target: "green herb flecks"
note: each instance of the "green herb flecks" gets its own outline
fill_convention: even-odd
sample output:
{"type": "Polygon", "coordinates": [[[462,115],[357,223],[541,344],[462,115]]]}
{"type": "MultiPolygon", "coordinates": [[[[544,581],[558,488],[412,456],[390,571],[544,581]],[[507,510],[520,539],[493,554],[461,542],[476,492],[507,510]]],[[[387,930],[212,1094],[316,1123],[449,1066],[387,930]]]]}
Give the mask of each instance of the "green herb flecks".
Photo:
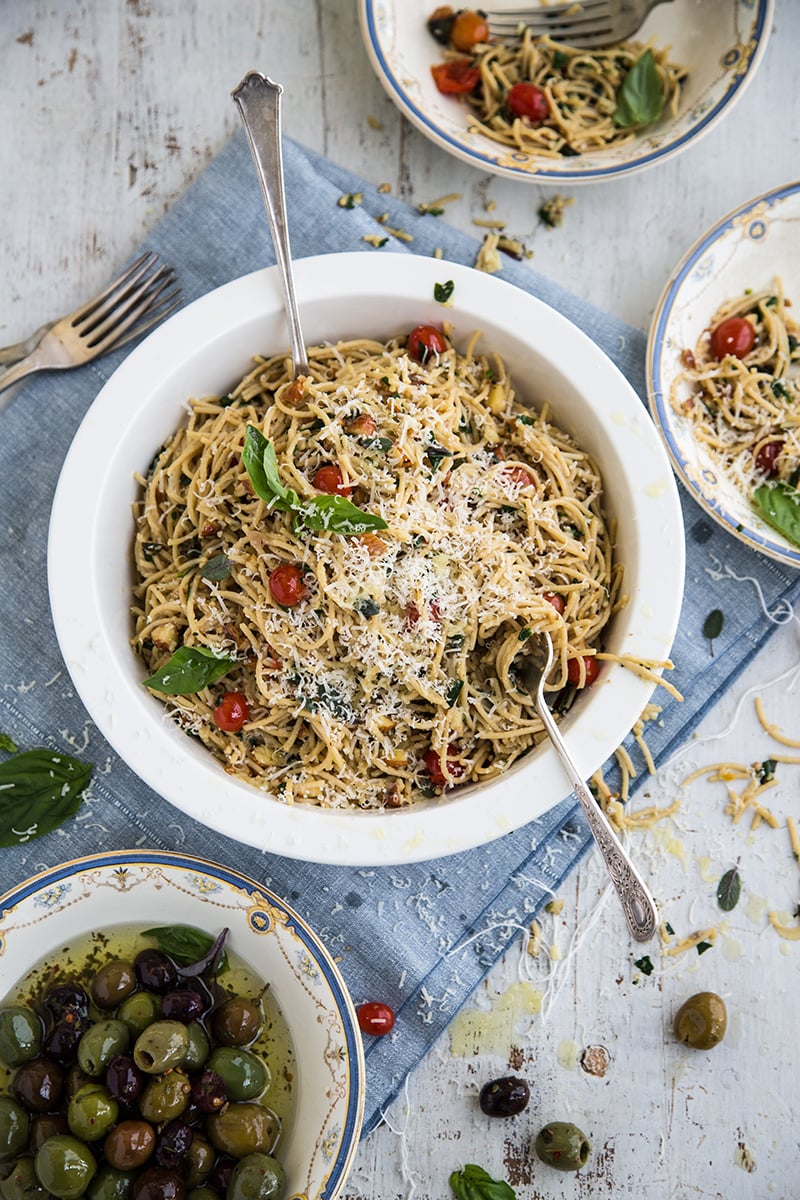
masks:
{"type": "Polygon", "coordinates": [[[644,127],[653,123],[661,116],[664,100],[662,87],[652,50],[647,49],[635,62],[626,76],[617,95],[617,106],[613,114],[613,123],[622,128],[644,127]]]}
{"type": "Polygon", "coordinates": [[[458,1200],[516,1200],[516,1194],[513,1188],[505,1181],[493,1179],[483,1168],[474,1164],[467,1164],[460,1170],[454,1171],[449,1178],[450,1187],[458,1200]]]}
{"type": "Polygon", "coordinates": [[[344,496],[325,494],[302,501],[293,489],[284,488],[280,480],[274,446],[256,427],[248,424],[242,459],[253,487],[259,497],[273,509],[290,512],[295,516],[295,528],[353,535],[387,528],[387,524],[381,517],[362,511],[344,496]]]}
{"type": "Polygon", "coordinates": [[[17,753],[19,748],[10,736],[2,731],[0,731],[0,751],[12,754],[17,753]]]}
{"type": "Polygon", "coordinates": [[[721,633],[724,625],[724,615],[720,609],[714,609],[709,613],[704,622],[702,632],[704,637],[709,640],[710,652],[713,657],[714,653],[713,642],[721,633]]]}
{"type": "Polygon", "coordinates": [[[758,783],[763,784],[769,782],[774,779],[777,766],[777,761],[771,757],[762,761],[759,767],[758,774],[758,783]]]}
{"type": "MultiPolygon", "coordinates": [[[[191,926],[178,924],[166,927],[156,927],[144,930],[142,936],[150,937],[155,940],[159,949],[170,956],[178,966],[189,966],[205,958],[214,945],[215,939],[203,931],[191,926]]],[[[227,957],[223,949],[218,960],[218,971],[221,972],[227,969],[228,963],[227,957]]]]}
{"type": "Polygon", "coordinates": [[[50,833],[78,811],[85,790],[90,782],[93,766],[62,753],[43,748],[18,752],[0,764],[0,846],[14,846],[50,833]]]}
{"type": "Polygon", "coordinates": [[[353,606],[358,613],[366,618],[370,618],[376,615],[380,610],[380,606],[372,599],[368,597],[357,598],[353,606]]]}
{"type": "Polygon", "coordinates": [[[231,562],[225,553],[221,553],[208,560],[200,569],[201,576],[207,580],[214,582],[219,582],[229,577],[231,573],[231,562]]]}
{"type": "Polygon", "coordinates": [[[653,973],[654,966],[650,957],[646,955],[639,959],[635,960],[634,964],[644,975],[649,976],[653,973]]]}
{"type": "Polygon", "coordinates": [[[772,484],[763,484],[754,490],[752,500],[756,510],[766,522],[776,529],[795,545],[800,546],[800,491],[784,482],[780,481],[772,484]]]}
{"type": "Polygon", "coordinates": [[[453,280],[449,280],[444,283],[435,283],[433,290],[434,300],[441,305],[448,306],[452,304],[452,298],[455,284],[453,280]]]}
{"type": "Polygon", "coordinates": [[[736,906],[740,898],[741,890],[741,879],[738,864],[724,873],[718,885],[716,894],[719,907],[726,912],[732,911],[736,906]]]}
{"type": "Polygon", "coordinates": [[[698,955],[702,955],[708,950],[712,948],[712,943],[707,941],[702,941],[698,943],[696,947],[698,955]]]}
{"type": "Polygon", "coordinates": [[[205,646],[181,646],[171,655],[170,659],[148,679],[143,682],[145,686],[166,695],[187,695],[195,693],[215,682],[229,672],[237,660],[216,654],[205,646]]]}
{"type": "Polygon", "coordinates": [[[774,379],[770,385],[770,389],[773,395],[776,399],[782,399],[787,403],[792,403],[792,395],[788,388],[780,380],[774,379]]]}
{"type": "Polygon", "coordinates": [[[518,640],[523,642],[529,640],[533,633],[533,631],[531,628],[526,626],[521,629],[518,634],[518,640]]]}
{"type": "Polygon", "coordinates": [[[460,695],[465,682],[461,679],[452,679],[448,684],[446,692],[446,700],[448,709],[452,709],[456,703],[460,695]]]}

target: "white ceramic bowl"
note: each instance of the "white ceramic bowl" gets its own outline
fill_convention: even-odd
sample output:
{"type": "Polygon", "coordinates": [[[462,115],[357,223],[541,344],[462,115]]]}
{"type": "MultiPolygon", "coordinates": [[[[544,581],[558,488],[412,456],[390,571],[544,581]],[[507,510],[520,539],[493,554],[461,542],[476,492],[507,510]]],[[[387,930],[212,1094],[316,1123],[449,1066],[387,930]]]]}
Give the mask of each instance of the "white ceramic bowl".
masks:
{"type": "MultiPolygon", "coordinates": [[[[130,648],[134,477],[184,417],[187,397],[226,393],[248,368],[252,354],[281,350],[287,343],[277,272],[273,269],[245,276],[201,298],[166,322],[129,356],[100,393],[73,440],[54,499],[49,542],[49,585],[56,630],[67,667],[95,723],[134,771],[175,806],[209,826],[271,852],[312,861],[367,865],[413,861],[449,854],[484,843],[522,825],[564,798],[570,788],[554,751],[546,743],[495,782],[455,789],[440,799],[386,812],[334,811],[279,803],[227,773],[200,743],[185,736],[141,683],[147,672],[130,648]],[[77,550],[83,570],[74,571],[77,550]]],[[[555,422],[574,434],[599,464],[607,488],[607,509],[618,522],[618,558],[625,566],[624,591],[631,599],[607,633],[609,650],[655,660],[668,656],[681,607],[684,560],[683,532],[676,484],[666,454],[643,404],[618,370],[587,336],[549,307],[501,280],[459,265],[408,255],[351,253],[300,260],[294,270],[307,343],[357,335],[385,339],[423,322],[452,321],[458,348],[477,330],[483,330],[482,346],[502,355],[523,401],[549,401],[555,422]],[[444,309],[432,299],[434,283],[454,280],[453,306],[444,309]]],[[[632,672],[612,664],[565,719],[564,730],[581,772],[588,776],[615,750],[638,718],[653,688],[632,672]]]]}
{"type": "Polygon", "coordinates": [[[55,956],[81,936],[119,926],[140,925],[142,930],[167,923],[189,924],[213,934],[228,926],[228,946],[266,982],[291,1031],[297,1063],[296,1109],[289,1128],[281,1134],[276,1153],[286,1171],[286,1195],[311,1200],[334,1200],[341,1190],[358,1143],[363,1114],[364,1078],[363,1048],[354,1007],[334,961],[304,921],[277,896],[237,872],[195,857],[146,850],[109,853],[68,862],[23,882],[0,897],[0,945],[3,991],[13,988],[39,960],[55,956]]]}
{"type": "Polygon", "coordinates": [[[647,354],[648,396],[653,416],[659,428],[680,479],[709,515],[740,540],[774,559],[800,568],[800,549],[767,523],[754,511],[743,492],[720,472],[703,445],[695,440],[690,420],[673,410],[669,401],[673,383],[681,371],[680,351],[692,348],[722,302],[742,294],[748,288],[767,287],[776,276],[781,276],[787,296],[800,305],[800,180],[758,196],[724,217],[695,243],[680,262],[661,295],[651,324],[647,354]]]}
{"type": "MultiPolygon", "coordinates": [[[[409,120],[437,145],[474,166],[507,177],[534,183],[575,184],[622,177],[667,159],[702,137],[733,106],[752,78],[763,54],[772,23],[773,0],[673,0],[656,6],[634,38],[641,42],[654,38],[658,47],[670,46],[672,60],[689,68],[676,118],[666,118],[624,146],[557,160],[515,152],[477,133],[470,133],[471,111],[456,98],[439,94],[429,68],[440,59],[440,48],[426,29],[426,20],[436,6],[434,0],[358,0],[362,34],[372,64],[387,93],[409,120]]],[[[488,6],[494,10],[520,8],[519,0],[497,0],[488,6]]]]}

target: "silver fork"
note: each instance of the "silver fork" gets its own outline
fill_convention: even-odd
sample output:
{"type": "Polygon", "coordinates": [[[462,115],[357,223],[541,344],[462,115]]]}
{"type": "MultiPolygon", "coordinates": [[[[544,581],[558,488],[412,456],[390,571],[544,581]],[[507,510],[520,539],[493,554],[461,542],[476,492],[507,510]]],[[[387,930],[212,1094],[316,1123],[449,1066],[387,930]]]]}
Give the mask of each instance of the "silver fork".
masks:
{"type": "Polygon", "coordinates": [[[528,27],[534,36],[548,36],[555,40],[582,49],[600,48],[626,39],[638,30],[651,10],[657,5],[672,0],[576,0],[570,3],[492,11],[486,13],[490,36],[501,41],[516,36],[521,25],[528,27]]]}
{"type": "Polygon", "coordinates": [[[74,312],[39,330],[24,342],[0,352],[0,360],[13,363],[0,376],[0,392],[32,372],[48,369],[65,369],[79,366],[142,335],[179,306],[180,290],[174,287],[176,276],[171,268],[159,263],[158,255],[147,251],[96,296],[74,312]],[[18,351],[23,352],[16,362],[12,356],[18,351]]]}
{"type": "Polygon", "coordinates": [[[584,782],[547,705],[544,693],[544,684],[553,663],[553,648],[550,636],[546,633],[533,633],[525,644],[525,653],[516,660],[518,676],[532,698],[535,708],[560,759],[602,855],[611,880],[618,894],[631,935],[636,941],[643,942],[653,937],[658,921],[658,914],[654,901],[630,857],[616,836],[608,820],[584,782]]]}

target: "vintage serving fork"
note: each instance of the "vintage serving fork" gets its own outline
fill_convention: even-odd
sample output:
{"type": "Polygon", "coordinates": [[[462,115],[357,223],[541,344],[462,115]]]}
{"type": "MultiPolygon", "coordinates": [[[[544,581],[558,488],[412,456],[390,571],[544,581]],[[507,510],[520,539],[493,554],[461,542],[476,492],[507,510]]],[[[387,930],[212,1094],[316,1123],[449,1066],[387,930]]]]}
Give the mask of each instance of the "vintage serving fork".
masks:
{"type": "Polygon", "coordinates": [[[39,330],[24,342],[0,352],[0,362],[12,363],[0,375],[0,392],[28,374],[44,369],[63,369],[79,366],[142,335],[179,306],[180,290],[173,287],[176,278],[173,269],[159,263],[156,253],[146,252],[96,296],[74,312],[39,330]]]}
{"type": "Polygon", "coordinates": [[[638,30],[651,10],[657,5],[672,0],[576,0],[570,3],[492,11],[486,13],[490,35],[496,39],[509,39],[515,36],[520,25],[528,26],[534,36],[546,36],[578,48],[598,48],[622,41],[638,30]]]}
{"type": "Polygon", "coordinates": [[[526,653],[515,660],[519,678],[528,691],[545,729],[557,752],[603,857],[611,880],[618,894],[631,935],[637,941],[647,941],[653,936],[658,922],[656,906],[634,864],[616,836],[604,813],[594,799],[581,776],[548,707],[544,694],[544,684],[553,662],[553,645],[548,633],[534,633],[525,644],[526,653]]]}

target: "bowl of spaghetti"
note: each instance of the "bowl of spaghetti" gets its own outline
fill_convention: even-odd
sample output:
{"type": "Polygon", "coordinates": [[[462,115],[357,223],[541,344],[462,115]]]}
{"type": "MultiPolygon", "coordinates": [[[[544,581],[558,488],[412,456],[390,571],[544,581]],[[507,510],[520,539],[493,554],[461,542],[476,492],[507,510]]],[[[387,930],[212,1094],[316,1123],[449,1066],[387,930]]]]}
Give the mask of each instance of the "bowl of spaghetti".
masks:
{"type": "Polygon", "coordinates": [[[534,37],[522,30],[500,40],[492,37],[478,10],[443,9],[421,0],[359,0],[362,35],[371,63],[389,96],[412,123],[438,146],[480,169],[526,182],[572,184],[623,177],[671,157],[702,137],[731,108],[751,80],[763,54],[771,25],[773,0],[679,0],[655,6],[637,34],[624,43],[587,51],[549,37],[534,37]]]}
{"type": "Polygon", "coordinates": [[[88,412],[65,462],[53,508],[49,552],[50,598],[64,660],[91,715],[124,760],[173,805],[227,835],[291,857],[350,864],[396,863],[456,853],[519,827],[563,798],[570,790],[527,697],[517,686],[515,662],[533,631],[548,629],[557,651],[549,692],[581,770],[588,776],[613,752],[640,717],[668,656],[682,598],[683,538],[677,491],[666,455],[643,405],[619,371],[582,332],[544,304],[493,277],[453,264],[406,255],[370,256],[357,253],[302,260],[296,269],[310,374],[294,380],[287,354],[279,285],[274,271],[256,272],[199,299],[154,333],[119,368],[88,412]],[[90,510],[85,577],[75,580],[65,531],[90,510]],[[137,405],[120,403],[134,388],[137,405]]]}
{"type": "Polygon", "coordinates": [[[709,515],[740,540],[772,558],[800,568],[800,324],[792,302],[800,302],[800,183],[794,182],[758,196],[724,217],[687,252],[663,291],[652,322],[647,353],[648,390],[651,409],[680,479],[709,515]]]}

